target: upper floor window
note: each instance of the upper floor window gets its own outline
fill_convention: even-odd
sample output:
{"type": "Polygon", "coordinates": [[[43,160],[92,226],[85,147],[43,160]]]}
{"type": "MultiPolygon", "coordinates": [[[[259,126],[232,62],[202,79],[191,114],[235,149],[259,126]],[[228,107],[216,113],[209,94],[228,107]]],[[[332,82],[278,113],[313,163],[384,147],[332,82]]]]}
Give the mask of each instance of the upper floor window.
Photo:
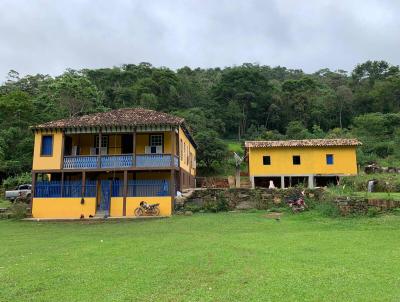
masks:
{"type": "Polygon", "coordinates": [[[294,155],[292,161],[293,159],[293,165],[300,165],[301,163],[301,159],[299,155],[294,155]]]}
{"type": "Polygon", "coordinates": [[[97,148],[101,147],[102,148],[107,148],[108,146],[108,136],[105,135],[101,137],[101,146],[99,143],[99,137],[97,134],[96,139],[96,140],[95,144],[97,148]]]}
{"type": "Polygon", "coordinates": [[[98,134],[95,138],[95,147],[92,152],[91,150],[91,155],[97,154],[106,155],[108,151],[109,137],[106,135],[102,135],[101,138],[101,143],[100,141],[100,137],[98,134]]]}
{"type": "Polygon", "coordinates": [[[44,135],[42,136],[41,147],[41,156],[52,156],[53,150],[53,136],[51,135],[44,135]]]}
{"type": "Polygon", "coordinates": [[[326,157],[326,164],[329,165],[333,165],[334,163],[334,158],[333,154],[327,154],[326,157]]]}
{"type": "Polygon", "coordinates": [[[271,165],[271,160],[270,156],[263,156],[263,165],[271,165]]]}
{"type": "Polygon", "coordinates": [[[151,135],[150,136],[150,146],[162,146],[163,144],[163,135],[161,134],[153,134],[151,135]]]}

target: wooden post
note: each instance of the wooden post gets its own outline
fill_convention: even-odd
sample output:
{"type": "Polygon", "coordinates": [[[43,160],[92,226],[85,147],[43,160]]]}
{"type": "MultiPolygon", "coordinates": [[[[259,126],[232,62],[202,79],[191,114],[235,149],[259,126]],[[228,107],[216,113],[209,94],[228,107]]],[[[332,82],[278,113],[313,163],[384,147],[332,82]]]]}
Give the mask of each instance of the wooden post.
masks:
{"type": "Polygon", "coordinates": [[[101,168],[101,145],[102,135],[102,131],[100,127],[99,133],[98,146],[96,146],[98,149],[98,168],[101,168]]]}
{"type": "Polygon", "coordinates": [[[128,186],[128,171],[126,170],[124,170],[124,174],[123,191],[123,211],[122,215],[125,216],[126,216],[126,201],[128,186]]]}
{"type": "Polygon", "coordinates": [[[238,166],[236,166],[236,175],[235,180],[236,188],[240,188],[240,165],[238,166]]]}
{"type": "Polygon", "coordinates": [[[175,170],[173,169],[171,169],[170,182],[170,195],[173,197],[175,197],[175,170]]]}
{"type": "Polygon", "coordinates": [[[175,168],[175,154],[176,140],[176,136],[175,131],[176,130],[172,129],[171,134],[171,165],[172,168],[175,168]]]}
{"type": "Polygon", "coordinates": [[[136,165],[136,133],[135,129],[132,135],[133,137],[132,143],[133,142],[133,160],[132,164],[134,168],[136,165]]]}
{"type": "Polygon", "coordinates": [[[66,132],[62,131],[62,137],[61,152],[60,168],[61,169],[63,169],[64,165],[64,156],[65,140],[65,133],[66,132]]]}
{"type": "Polygon", "coordinates": [[[175,193],[175,169],[171,169],[170,183],[170,187],[171,203],[171,213],[175,212],[174,211],[175,193]]]}
{"type": "Polygon", "coordinates": [[[35,192],[36,178],[37,174],[36,173],[32,171],[32,179],[31,194],[31,198],[30,203],[31,215],[33,211],[33,199],[35,196],[35,192]]]}
{"type": "Polygon", "coordinates": [[[36,178],[37,174],[36,173],[32,171],[32,181],[31,192],[31,196],[32,198],[35,197],[35,192],[36,178]]]}
{"type": "Polygon", "coordinates": [[[64,172],[61,172],[61,197],[63,197],[64,193],[64,172]]]}
{"type": "Polygon", "coordinates": [[[85,195],[86,183],[86,172],[84,171],[82,171],[82,197],[86,196],[85,195]]]}

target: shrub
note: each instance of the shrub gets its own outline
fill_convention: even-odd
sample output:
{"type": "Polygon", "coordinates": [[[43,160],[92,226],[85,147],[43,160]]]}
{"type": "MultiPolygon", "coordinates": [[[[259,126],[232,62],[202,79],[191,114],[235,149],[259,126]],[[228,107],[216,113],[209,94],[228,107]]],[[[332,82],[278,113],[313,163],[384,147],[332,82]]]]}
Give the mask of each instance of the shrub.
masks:
{"type": "Polygon", "coordinates": [[[375,217],[379,215],[380,213],[380,209],[376,207],[369,207],[368,210],[367,215],[370,217],[375,217]]]}
{"type": "Polygon", "coordinates": [[[27,215],[27,205],[26,203],[14,202],[9,209],[9,211],[11,218],[17,219],[21,219],[26,217],[27,215]]]}
{"type": "Polygon", "coordinates": [[[184,209],[185,211],[189,211],[194,212],[192,213],[198,212],[203,209],[202,208],[202,207],[198,205],[194,204],[188,204],[186,205],[185,205],[184,209]]]}
{"type": "Polygon", "coordinates": [[[318,212],[323,216],[330,217],[336,217],[340,216],[340,211],[337,205],[332,202],[321,202],[315,204],[314,209],[318,212]]]}
{"type": "Polygon", "coordinates": [[[229,209],[229,202],[226,198],[223,193],[219,193],[215,201],[209,201],[205,203],[204,207],[206,211],[217,212],[224,211],[228,211],[229,209]]]}

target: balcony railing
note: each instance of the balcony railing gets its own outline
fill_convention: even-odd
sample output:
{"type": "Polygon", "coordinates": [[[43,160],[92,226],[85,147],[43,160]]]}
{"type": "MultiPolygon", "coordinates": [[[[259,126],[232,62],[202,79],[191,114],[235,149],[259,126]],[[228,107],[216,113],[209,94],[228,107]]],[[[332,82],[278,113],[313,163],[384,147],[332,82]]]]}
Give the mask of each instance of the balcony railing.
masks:
{"type": "Polygon", "coordinates": [[[99,155],[83,156],[64,156],[64,169],[96,169],[119,168],[144,167],[154,168],[161,167],[171,167],[171,156],[174,157],[172,162],[174,167],[179,167],[179,159],[177,155],[163,154],[142,154],[138,155],[130,154],[125,155],[105,155],[97,156],[99,155]]]}

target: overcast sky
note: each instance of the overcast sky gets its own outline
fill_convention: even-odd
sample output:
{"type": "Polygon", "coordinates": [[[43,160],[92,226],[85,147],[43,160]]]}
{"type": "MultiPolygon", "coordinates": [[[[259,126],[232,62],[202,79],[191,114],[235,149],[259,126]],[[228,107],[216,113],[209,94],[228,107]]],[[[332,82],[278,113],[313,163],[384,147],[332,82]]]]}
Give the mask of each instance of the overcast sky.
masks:
{"type": "Polygon", "coordinates": [[[350,71],[356,64],[370,59],[385,60],[395,65],[400,64],[400,0],[375,1],[369,0],[277,0],[177,1],[127,1],[111,0],[101,1],[67,0],[63,1],[49,0],[36,1],[0,0],[0,81],[4,80],[9,70],[14,69],[23,75],[41,73],[55,75],[62,73],[66,68],[80,69],[118,66],[125,63],[149,62],[156,66],[165,66],[175,69],[186,65],[192,67],[221,67],[249,62],[273,66],[281,65],[291,68],[300,68],[310,73],[325,67],[350,71]]]}

